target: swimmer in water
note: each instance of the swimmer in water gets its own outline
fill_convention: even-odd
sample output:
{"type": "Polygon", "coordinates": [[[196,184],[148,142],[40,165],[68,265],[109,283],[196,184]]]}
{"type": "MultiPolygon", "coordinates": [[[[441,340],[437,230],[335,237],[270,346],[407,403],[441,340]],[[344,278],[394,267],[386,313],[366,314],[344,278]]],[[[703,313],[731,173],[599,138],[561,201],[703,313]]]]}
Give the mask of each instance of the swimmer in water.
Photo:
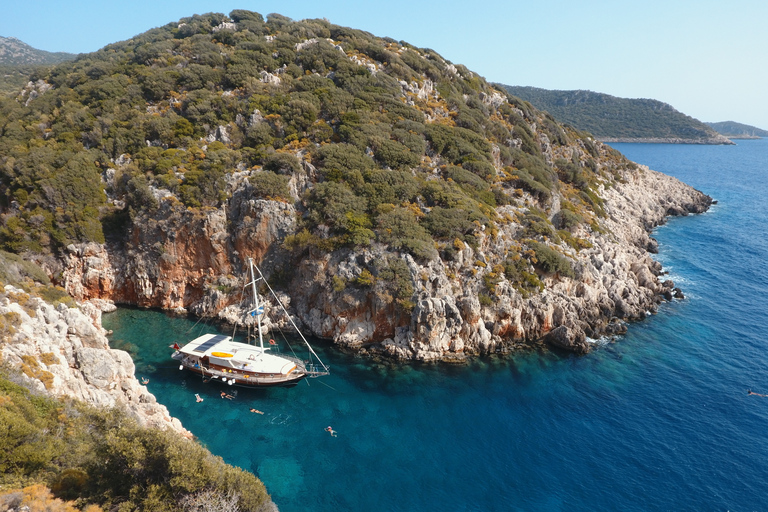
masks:
{"type": "Polygon", "coordinates": [[[254,408],[250,408],[250,412],[255,413],[262,414],[262,415],[265,413],[254,408]]]}
{"type": "Polygon", "coordinates": [[[196,399],[196,403],[197,401],[198,403],[203,401],[204,400],[203,398],[198,395],[200,394],[195,394],[196,399]]]}
{"type": "Polygon", "coordinates": [[[332,437],[337,437],[337,434],[335,430],[333,430],[331,426],[329,426],[324,429],[329,432],[332,437]]]}
{"type": "Polygon", "coordinates": [[[751,389],[748,389],[748,395],[754,395],[764,397],[768,397],[768,395],[764,394],[756,393],[751,391],[751,389]]]}
{"type": "Polygon", "coordinates": [[[141,380],[141,384],[145,385],[149,383],[150,382],[148,378],[142,377],[141,380]]]}

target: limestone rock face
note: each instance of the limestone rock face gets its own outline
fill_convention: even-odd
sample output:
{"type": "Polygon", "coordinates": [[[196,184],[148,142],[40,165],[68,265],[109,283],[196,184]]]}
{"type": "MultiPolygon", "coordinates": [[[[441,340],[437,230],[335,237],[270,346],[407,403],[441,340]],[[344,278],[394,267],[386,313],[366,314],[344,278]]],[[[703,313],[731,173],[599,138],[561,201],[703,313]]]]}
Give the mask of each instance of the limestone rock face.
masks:
{"type": "MultiPolygon", "coordinates": [[[[540,274],[543,290],[525,294],[505,279],[497,279],[492,295],[488,291],[486,278],[511,252],[518,251],[523,226],[513,220],[498,225],[498,233],[490,234],[480,225],[474,234],[478,245],[459,247],[450,259],[415,260],[411,255],[393,252],[380,245],[329,252],[309,250],[302,254],[288,253],[282,242],[297,230],[295,205],[254,198],[245,173],[235,173],[229,183],[230,200],[221,209],[188,210],[172,199],[163,200],[158,210],[135,221],[122,246],[70,246],[64,263],[63,284],[78,300],[97,299],[142,306],[181,310],[234,322],[244,314],[239,302],[247,258],[252,257],[271,279],[281,280],[282,302],[305,334],[312,334],[364,353],[376,352],[399,358],[423,360],[460,359],[468,355],[508,351],[540,339],[561,326],[547,341],[566,349],[584,353],[590,345],[583,339],[618,334],[625,329],[623,321],[643,318],[656,311],[658,302],[682,296],[682,292],[660,282],[661,265],[650,257],[658,245],[650,236],[651,230],[665,221],[666,216],[705,212],[712,199],[673,178],[641,166],[622,175],[597,191],[604,202],[598,231],[581,224],[573,235],[587,241],[587,247],[578,251],[563,242],[556,249],[570,259],[576,275],[540,274]],[[367,271],[397,267],[397,278],[360,279],[367,271]]],[[[267,307],[266,326],[293,329],[273,302],[267,307]]],[[[522,206],[498,206],[497,215],[511,220],[526,213],[522,206]]],[[[558,215],[561,202],[555,193],[547,212],[553,219],[558,215]]],[[[95,370],[87,376],[99,382],[113,378],[95,370]]],[[[294,196],[307,184],[293,180],[294,196]]],[[[81,341],[87,346],[93,336],[83,331],[81,341]]],[[[551,159],[564,157],[553,152],[551,159]]]]}
{"type": "Polygon", "coordinates": [[[94,304],[84,303],[80,308],[54,307],[37,298],[29,298],[23,306],[12,298],[24,292],[6,285],[4,295],[0,296],[0,314],[17,318],[13,329],[4,333],[0,346],[0,356],[2,360],[22,370],[31,385],[40,391],[57,396],[68,396],[101,407],[123,406],[143,426],[174,430],[188,437],[192,437],[176,418],[172,418],[165,406],[158,404],[154,396],[136,379],[134,363],[127,352],[111,349],[100,322],[101,312],[94,304]]]}
{"type": "Polygon", "coordinates": [[[560,348],[579,353],[585,353],[589,351],[589,346],[586,340],[585,334],[577,328],[573,330],[564,325],[562,325],[552,330],[544,336],[544,340],[548,343],[560,348]]]}

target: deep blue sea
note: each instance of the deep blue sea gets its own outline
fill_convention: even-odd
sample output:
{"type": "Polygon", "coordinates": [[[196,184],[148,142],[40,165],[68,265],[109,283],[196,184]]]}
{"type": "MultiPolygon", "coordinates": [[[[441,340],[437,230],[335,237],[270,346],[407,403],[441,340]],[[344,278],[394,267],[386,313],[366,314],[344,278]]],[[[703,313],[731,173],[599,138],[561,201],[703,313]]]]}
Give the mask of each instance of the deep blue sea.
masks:
{"type": "Polygon", "coordinates": [[[768,139],[723,146],[612,144],[631,159],[677,177],[719,200],[707,214],[672,219],[654,233],[660,244],[659,258],[687,299],[664,304],[656,315],[630,326],[627,335],[582,357],[540,352],[477,360],[467,366],[381,364],[336,352],[328,343],[318,342],[316,347],[333,374],[289,389],[241,390],[234,401],[219,398],[219,384],[204,384],[172,363],[168,346],[214,328],[153,311],[122,309],[104,316],[104,327],[114,330],[112,345],[132,352],[139,376],[150,378],[149,390],[216,455],[261,477],[282,512],[379,511],[739,511],[768,510],[768,399],[746,392],[768,393],[768,139]],[[339,433],[335,438],[323,429],[330,425],[339,433]],[[261,415],[249,412],[250,406],[265,412],[261,415]],[[195,392],[206,400],[196,404],[195,392]]]}

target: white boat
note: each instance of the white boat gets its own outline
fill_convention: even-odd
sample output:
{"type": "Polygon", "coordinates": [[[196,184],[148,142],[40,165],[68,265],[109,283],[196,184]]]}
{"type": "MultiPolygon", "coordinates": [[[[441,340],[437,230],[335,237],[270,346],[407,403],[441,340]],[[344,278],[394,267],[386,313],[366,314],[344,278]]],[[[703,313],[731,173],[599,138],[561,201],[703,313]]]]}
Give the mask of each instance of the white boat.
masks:
{"type": "Polygon", "coordinates": [[[295,384],[305,377],[317,377],[329,374],[329,369],[319,358],[291,318],[261,272],[249,257],[250,281],[246,286],[250,286],[253,294],[253,308],[246,313],[251,317],[255,317],[258,335],[258,345],[234,341],[231,336],[215,334],[206,334],[192,340],[182,347],[175,343],[170,347],[176,350],[171,357],[180,363],[180,370],[187,369],[202,376],[204,380],[218,380],[225,384],[246,387],[285,386],[295,384]],[[261,320],[264,313],[264,306],[261,302],[256,285],[262,279],[310,351],[309,361],[292,356],[275,353],[272,339],[265,347],[261,320]],[[255,277],[255,271],[259,272],[259,277],[255,277]]]}

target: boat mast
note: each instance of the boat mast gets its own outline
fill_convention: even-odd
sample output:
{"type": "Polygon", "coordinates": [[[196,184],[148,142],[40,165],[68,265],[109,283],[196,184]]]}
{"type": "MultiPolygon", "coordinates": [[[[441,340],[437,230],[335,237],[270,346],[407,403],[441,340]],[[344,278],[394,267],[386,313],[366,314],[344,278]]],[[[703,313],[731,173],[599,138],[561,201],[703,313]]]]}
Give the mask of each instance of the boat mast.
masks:
{"type": "MultiPolygon", "coordinates": [[[[295,330],[304,342],[310,352],[317,360],[326,372],[330,370],[323,362],[316,353],[307,340],[290,315],[280,299],[271,287],[269,283],[264,277],[259,267],[256,268],[260,275],[260,279],[264,279],[264,283],[283,311],[295,330]]],[[[251,272],[253,272],[253,265],[251,261],[251,272]]]]}
{"type": "Polygon", "coordinates": [[[254,309],[250,312],[257,317],[257,325],[259,340],[259,345],[263,352],[264,348],[261,321],[261,317],[263,313],[264,309],[259,303],[258,295],[256,285],[257,280],[255,277],[253,260],[250,257],[248,260],[250,269],[251,281],[254,303],[254,309]]]}

